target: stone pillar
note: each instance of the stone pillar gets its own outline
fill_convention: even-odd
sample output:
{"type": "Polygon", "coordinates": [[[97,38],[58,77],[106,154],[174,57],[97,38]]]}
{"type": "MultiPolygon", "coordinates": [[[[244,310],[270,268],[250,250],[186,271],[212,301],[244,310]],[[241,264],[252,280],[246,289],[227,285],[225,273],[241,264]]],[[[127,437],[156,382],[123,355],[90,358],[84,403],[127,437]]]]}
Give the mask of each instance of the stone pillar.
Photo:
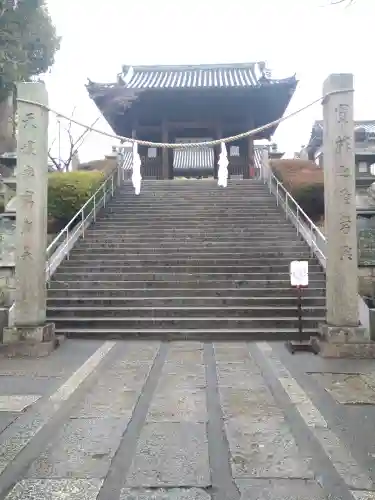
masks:
{"type": "MultiPolygon", "coordinates": [[[[163,147],[161,151],[162,155],[162,179],[169,179],[170,175],[169,174],[169,149],[163,147]]],[[[169,133],[167,124],[164,120],[162,123],[162,142],[164,143],[168,143],[169,141],[169,133]]]]}
{"type": "Polygon", "coordinates": [[[324,84],[323,90],[324,100],[323,105],[324,129],[323,144],[325,198],[325,225],[327,237],[326,264],[326,324],[322,325],[322,340],[318,342],[321,355],[325,357],[372,357],[375,353],[375,343],[371,343],[364,328],[359,327],[357,242],[356,219],[355,177],[354,144],[353,97],[353,74],[333,74],[328,77],[324,84]]]}
{"type": "MultiPolygon", "coordinates": [[[[54,324],[46,324],[46,262],[47,228],[48,150],[48,112],[41,107],[19,102],[18,111],[17,164],[16,170],[17,188],[16,236],[15,295],[15,302],[13,314],[14,326],[4,329],[3,341],[10,349],[11,354],[47,355],[55,347],[54,324]]],[[[48,105],[47,92],[43,83],[20,83],[18,87],[18,98],[36,102],[44,105],[48,105]]]]}

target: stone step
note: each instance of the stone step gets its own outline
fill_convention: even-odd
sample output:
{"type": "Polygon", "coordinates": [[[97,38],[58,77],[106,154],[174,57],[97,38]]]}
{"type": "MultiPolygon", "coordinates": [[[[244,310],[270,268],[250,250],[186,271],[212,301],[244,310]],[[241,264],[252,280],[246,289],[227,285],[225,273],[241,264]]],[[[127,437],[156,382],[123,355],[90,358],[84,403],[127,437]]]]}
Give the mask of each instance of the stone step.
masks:
{"type": "Polygon", "coordinates": [[[107,231],[112,234],[119,231],[123,232],[128,231],[158,232],[162,230],[167,231],[189,231],[194,230],[204,232],[208,230],[222,230],[220,231],[246,230],[264,234],[275,232],[279,230],[284,230],[287,226],[293,230],[295,235],[297,234],[296,230],[291,225],[286,223],[284,218],[272,224],[266,224],[262,222],[256,224],[251,221],[246,219],[240,224],[237,222],[228,223],[224,220],[219,223],[212,224],[209,219],[203,224],[188,220],[180,223],[166,222],[162,220],[154,221],[139,221],[135,220],[131,221],[124,220],[115,222],[111,221],[106,222],[98,220],[87,232],[99,230],[100,231],[107,231]]]}
{"type": "MultiPolygon", "coordinates": [[[[290,307],[295,309],[297,300],[296,293],[291,296],[280,297],[276,296],[242,297],[224,296],[220,297],[204,296],[199,297],[193,296],[187,296],[175,297],[171,296],[159,297],[140,297],[102,296],[98,297],[92,296],[80,296],[77,292],[77,296],[71,296],[52,298],[47,298],[47,305],[50,310],[57,307],[108,307],[135,308],[146,307],[150,308],[173,307],[195,307],[199,306],[214,307],[231,307],[235,306],[244,307],[257,307],[261,305],[274,308],[281,307],[290,307]]],[[[318,307],[325,307],[325,297],[321,296],[307,296],[304,292],[303,297],[303,306],[307,308],[318,307]]]]}
{"type": "MultiPolygon", "coordinates": [[[[124,320],[131,318],[152,319],[157,318],[161,319],[182,318],[207,318],[212,317],[214,321],[220,318],[226,318],[230,320],[240,318],[254,319],[261,318],[298,318],[297,306],[280,306],[276,307],[270,306],[224,306],[219,307],[209,306],[188,306],[170,307],[166,306],[154,307],[131,307],[113,306],[109,307],[97,306],[49,306],[47,312],[47,317],[54,321],[64,321],[76,317],[80,319],[97,317],[124,320]]],[[[308,307],[304,305],[302,309],[302,316],[312,318],[316,316],[322,317],[325,313],[325,307],[308,307]]]]}
{"type": "Polygon", "coordinates": [[[246,248],[241,253],[237,247],[237,252],[231,251],[227,249],[218,249],[214,252],[201,249],[194,249],[193,253],[184,251],[167,251],[163,250],[163,253],[159,253],[154,249],[148,249],[144,251],[137,250],[127,251],[115,249],[84,249],[77,246],[73,250],[70,257],[71,260],[104,260],[131,260],[170,261],[191,259],[200,261],[205,260],[213,261],[223,259],[249,259],[253,260],[260,259],[272,259],[305,260],[309,260],[310,256],[310,251],[306,248],[300,247],[296,250],[286,248],[284,252],[277,250],[252,249],[246,248]]]}
{"type": "MultiPolygon", "coordinates": [[[[235,226],[223,227],[217,227],[207,226],[203,228],[195,227],[191,227],[187,229],[183,227],[176,228],[170,227],[155,230],[141,226],[137,228],[128,228],[124,227],[124,233],[141,237],[153,237],[162,234],[184,235],[187,232],[192,235],[198,235],[202,233],[218,237],[222,235],[234,235],[239,237],[247,234],[259,237],[265,236],[263,234],[277,235],[288,234],[296,236],[296,230],[287,223],[283,225],[278,225],[278,227],[264,228],[264,226],[254,227],[255,226],[239,227],[235,226]]],[[[93,236],[106,238],[115,236],[119,234],[117,229],[98,228],[94,224],[86,233],[87,236],[93,236]]]]}
{"type": "MultiPolygon", "coordinates": [[[[141,236],[129,234],[125,230],[124,233],[119,232],[115,235],[105,238],[96,236],[86,233],[84,241],[91,244],[106,244],[109,238],[112,244],[124,244],[136,242],[153,246],[162,243],[171,243],[182,244],[191,242],[195,244],[206,243],[210,244],[213,243],[233,242],[244,243],[251,245],[254,243],[259,244],[260,239],[256,236],[248,234],[249,235],[230,234],[217,236],[213,235],[200,234],[191,234],[187,231],[179,234],[170,234],[162,233],[158,235],[141,236]]],[[[292,232],[280,234],[268,234],[263,236],[262,242],[277,241],[290,241],[293,234],[292,232]]]]}
{"type": "MultiPolygon", "coordinates": [[[[141,271],[120,273],[120,271],[114,272],[76,272],[71,270],[61,271],[59,268],[53,277],[58,281],[113,281],[134,282],[141,281],[149,283],[152,282],[173,282],[177,281],[181,282],[204,281],[223,281],[238,282],[255,281],[259,282],[270,281],[281,281],[289,279],[289,270],[285,268],[282,272],[276,273],[257,272],[252,273],[244,271],[237,273],[224,273],[214,272],[210,273],[202,272],[191,273],[187,272],[172,272],[164,271],[159,273],[152,271],[141,271]]],[[[309,280],[314,281],[324,279],[324,275],[321,271],[309,273],[309,280]]]]}
{"type": "MultiPolygon", "coordinates": [[[[260,210],[267,211],[267,215],[277,215],[282,213],[277,206],[261,205],[238,205],[238,207],[229,206],[225,206],[213,208],[205,206],[191,206],[191,204],[186,204],[186,206],[177,206],[168,204],[164,209],[152,206],[152,216],[167,216],[171,214],[179,217],[182,216],[190,217],[207,215],[208,216],[227,216],[240,214],[244,215],[253,216],[255,212],[260,210]]],[[[131,208],[123,207],[106,207],[106,211],[99,217],[108,218],[113,215],[116,216],[129,216],[130,212],[140,216],[146,216],[150,215],[150,206],[144,208],[136,207],[131,208]]]]}
{"type": "MultiPolygon", "coordinates": [[[[179,288],[202,289],[214,288],[221,289],[235,288],[237,286],[246,289],[258,288],[265,290],[269,288],[290,288],[290,281],[288,276],[288,279],[281,280],[247,280],[237,284],[234,280],[196,280],[192,279],[191,281],[186,280],[182,281],[170,279],[167,281],[134,281],[114,280],[102,280],[98,281],[84,280],[69,280],[59,281],[56,277],[51,281],[50,288],[86,288],[99,289],[104,288],[109,289],[124,288],[124,286],[130,289],[162,289],[179,288]]],[[[322,277],[321,279],[309,279],[310,286],[314,288],[325,288],[325,281],[322,277]]]]}
{"type": "MultiPolygon", "coordinates": [[[[126,318],[74,316],[61,318],[52,315],[48,318],[59,330],[68,329],[72,327],[78,328],[99,329],[107,328],[128,329],[139,329],[141,330],[150,328],[167,329],[218,329],[224,328],[233,330],[237,328],[242,329],[281,328],[298,328],[298,320],[297,315],[290,317],[253,318],[211,317],[202,317],[198,318],[184,317],[175,318],[157,317],[148,318],[130,317],[126,318]]],[[[319,326],[325,319],[324,313],[320,316],[315,314],[312,318],[307,316],[303,318],[303,326],[307,328],[316,328],[318,331],[319,326]]]]}
{"type": "Polygon", "coordinates": [[[277,221],[285,220],[285,214],[278,211],[271,212],[267,210],[247,210],[229,211],[224,213],[212,212],[191,212],[183,211],[174,213],[171,208],[169,211],[163,214],[149,210],[149,211],[143,214],[135,211],[120,213],[116,212],[111,214],[106,212],[98,216],[97,220],[104,221],[112,220],[113,222],[125,220],[126,221],[145,221],[162,219],[166,221],[175,222],[193,221],[197,223],[201,222],[210,223],[214,220],[216,223],[225,222],[233,222],[240,226],[242,221],[254,221],[265,223],[271,223],[277,221]]]}
{"type": "Polygon", "coordinates": [[[155,328],[139,329],[120,329],[112,327],[100,328],[79,328],[72,326],[62,328],[56,327],[56,334],[72,338],[111,340],[123,340],[127,339],[138,340],[179,341],[185,340],[207,342],[242,342],[275,341],[308,340],[311,336],[315,336],[319,333],[317,328],[304,327],[302,336],[300,336],[298,328],[280,328],[276,330],[272,326],[271,328],[233,329],[226,328],[216,329],[167,329],[163,328],[159,329],[155,328]]]}
{"type": "MultiPolygon", "coordinates": [[[[76,249],[90,249],[90,251],[105,249],[106,250],[117,250],[137,252],[143,250],[154,251],[162,250],[162,252],[179,252],[183,251],[189,253],[205,253],[209,250],[213,251],[220,250],[227,252],[235,250],[250,251],[252,250],[260,252],[266,250],[275,245],[275,240],[264,240],[247,244],[244,242],[235,240],[219,241],[210,241],[202,242],[190,240],[184,243],[175,241],[167,242],[160,241],[151,245],[146,242],[131,242],[118,243],[110,241],[92,242],[84,240],[80,240],[76,249]]],[[[301,250],[307,247],[306,243],[302,241],[278,241],[276,247],[294,250],[301,250]]]]}
{"type": "MultiPolygon", "coordinates": [[[[258,208],[268,209],[274,211],[279,210],[275,198],[271,199],[237,198],[233,200],[223,199],[218,200],[214,199],[208,199],[204,200],[196,198],[182,199],[174,201],[167,199],[151,200],[153,209],[162,212],[168,212],[170,208],[178,212],[185,210],[191,211],[196,210],[205,211],[209,210],[213,212],[220,211],[226,212],[228,210],[240,210],[244,208],[248,210],[258,208]]],[[[110,202],[105,206],[108,212],[118,211],[117,210],[128,213],[133,210],[137,213],[142,212],[148,212],[150,207],[150,200],[144,200],[143,203],[136,203],[132,200],[110,202]]]]}
{"type": "MultiPolygon", "coordinates": [[[[171,269],[179,267],[193,267],[198,269],[207,267],[217,269],[221,267],[237,267],[242,270],[247,269],[251,271],[256,268],[281,266],[288,269],[292,259],[288,257],[248,258],[238,258],[235,253],[223,259],[212,257],[203,257],[198,259],[193,256],[184,258],[172,257],[162,255],[148,258],[134,258],[130,258],[126,255],[118,259],[111,258],[111,255],[103,254],[102,258],[96,258],[96,256],[88,256],[84,258],[79,257],[75,257],[73,252],[68,260],[64,260],[60,266],[69,269],[72,267],[97,267],[114,266],[125,270],[132,267],[137,268],[141,266],[145,269],[156,270],[160,267],[171,269]]],[[[312,266],[316,266],[320,267],[317,261],[306,255],[306,258],[309,262],[309,269],[312,270],[312,266]]]]}
{"type": "MultiPolygon", "coordinates": [[[[211,288],[207,287],[197,288],[178,287],[160,288],[125,288],[122,281],[120,286],[108,288],[104,286],[90,287],[90,283],[85,282],[85,286],[68,287],[66,283],[61,283],[61,286],[53,287],[51,283],[48,289],[48,298],[73,297],[98,298],[102,297],[106,298],[117,297],[129,299],[142,298],[150,299],[157,298],[174,297],[180,299],[183,297],[195,298],[206,297],[219,298],[228,297],[252,299],[257,298],[262,301],[265,298],[286,298],[295,300],[296,294],[296,290],[290,287],[290,283],[286,286],[281,287],[276,285],[265,288],[249,288],[231,286],[223,287],[219,289],[213,284],[211,288]]],[[[311,283],[310,286],[303,290],[303,297],[320,297],[325,298],[326,291],[324,286],[315,286],[311,283]]]]}
{"type": "MultiPolygon", "coordinates": [[[[193,266],[185,265],[176,266],[170,265],[158,266],[160,265],[149,265],[142,263],[134,264],[126,266],[126,263],[116,264],[110,261],[106,264],[99,264],[95,265],[78,262],[65,261],[59,268],[58,272],[79,274],[96,273],[101,273],[105,274],[110,273],[119,274],[134,274],[136,271],[144,273],[156,273],[156,275],[164,273],[178,273],[201,274],[210,274],[214,273],[230,275],[245,273],[250,275],[262,273],[267,274],[289,273],[289,267],[290,261],[286,262],[285,265],[271,265],[247,266],[243,265],[233,266],[229,265],[223,266],[203,264],[193,266]]],[[[318,264],[313,264],[309,266],[309,275],[323,272],[318,264]]]]}

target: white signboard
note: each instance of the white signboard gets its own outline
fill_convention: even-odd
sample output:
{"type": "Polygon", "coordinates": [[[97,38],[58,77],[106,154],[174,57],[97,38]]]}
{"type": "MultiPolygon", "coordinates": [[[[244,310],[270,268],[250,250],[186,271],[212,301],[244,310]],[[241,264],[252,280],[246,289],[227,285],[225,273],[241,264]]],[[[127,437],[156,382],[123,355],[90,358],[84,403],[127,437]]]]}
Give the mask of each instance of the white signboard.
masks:
{"type": "Polygon", "coordinates": [[[308,278],[308,261],[292,261],[290,264],[290,280],[291,286],[296,287],[304,287],[308,286],[309,279],[308,278]]]}

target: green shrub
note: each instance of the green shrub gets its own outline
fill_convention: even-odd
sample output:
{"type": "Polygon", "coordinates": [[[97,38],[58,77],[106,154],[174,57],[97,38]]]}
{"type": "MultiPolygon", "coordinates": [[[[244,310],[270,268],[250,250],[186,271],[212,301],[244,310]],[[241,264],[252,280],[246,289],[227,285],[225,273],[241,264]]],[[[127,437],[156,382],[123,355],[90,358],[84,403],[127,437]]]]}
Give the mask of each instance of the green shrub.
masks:
{"type": "Polygon", "coordinates": [[[313,221],[317,221],[324,217],[324,186],[323,173],[322,169],[317,167],[313,162],[309,161],[289,159],[291,160],[272,160],[270,163],[275,176],[285,187],[295,199],[300,206],[313,221]]]}
{"type": "Polygon", "coordinates": [[[324,188],[323,184],[315,183],[317,184],[306,185],[302,185],[295,188],[291,194],[309,217],[314,221],[320,220],[324,215],[324,188]]]}
{"type": "Polygon", "coordinates": [[[105,177],[104,172],[92,171],[88,172],[76,171],[77,172],[57,173],[53,173],[49,175],[48,197],[48,210],[49,218],[58,222],[59,226],[63,226],[69,222],[72,218],[82,207],[104,181],[105,177]]]}

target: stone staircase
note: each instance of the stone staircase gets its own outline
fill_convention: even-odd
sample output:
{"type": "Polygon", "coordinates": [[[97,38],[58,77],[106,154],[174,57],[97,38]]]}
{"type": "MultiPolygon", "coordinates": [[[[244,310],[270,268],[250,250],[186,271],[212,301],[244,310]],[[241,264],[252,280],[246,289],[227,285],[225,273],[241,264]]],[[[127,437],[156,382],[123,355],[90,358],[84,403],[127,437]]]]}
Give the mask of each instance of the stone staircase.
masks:
{"type": "Polygon", "coordinates": [[[140,197],[136,197],[130,184],[123,186],[71,252],[70,259],[64,261],[56,271],[48,293],[48,318],[56,324],[57,332],[70,337],[105,338],[134,338],[228,340],[282,340],[299,338],[295,290],[290,288],[289,265],[292,259],[309,259],[310,285],[304,292],[303,323],[306,336],[317,332],[318,324],[325,318],[325,277],[316,259],[310,257],[310,252],[266,188],[260,181],[231,180],[227,189],[218,188],[214,180],[144,181],[140,197]]]}

